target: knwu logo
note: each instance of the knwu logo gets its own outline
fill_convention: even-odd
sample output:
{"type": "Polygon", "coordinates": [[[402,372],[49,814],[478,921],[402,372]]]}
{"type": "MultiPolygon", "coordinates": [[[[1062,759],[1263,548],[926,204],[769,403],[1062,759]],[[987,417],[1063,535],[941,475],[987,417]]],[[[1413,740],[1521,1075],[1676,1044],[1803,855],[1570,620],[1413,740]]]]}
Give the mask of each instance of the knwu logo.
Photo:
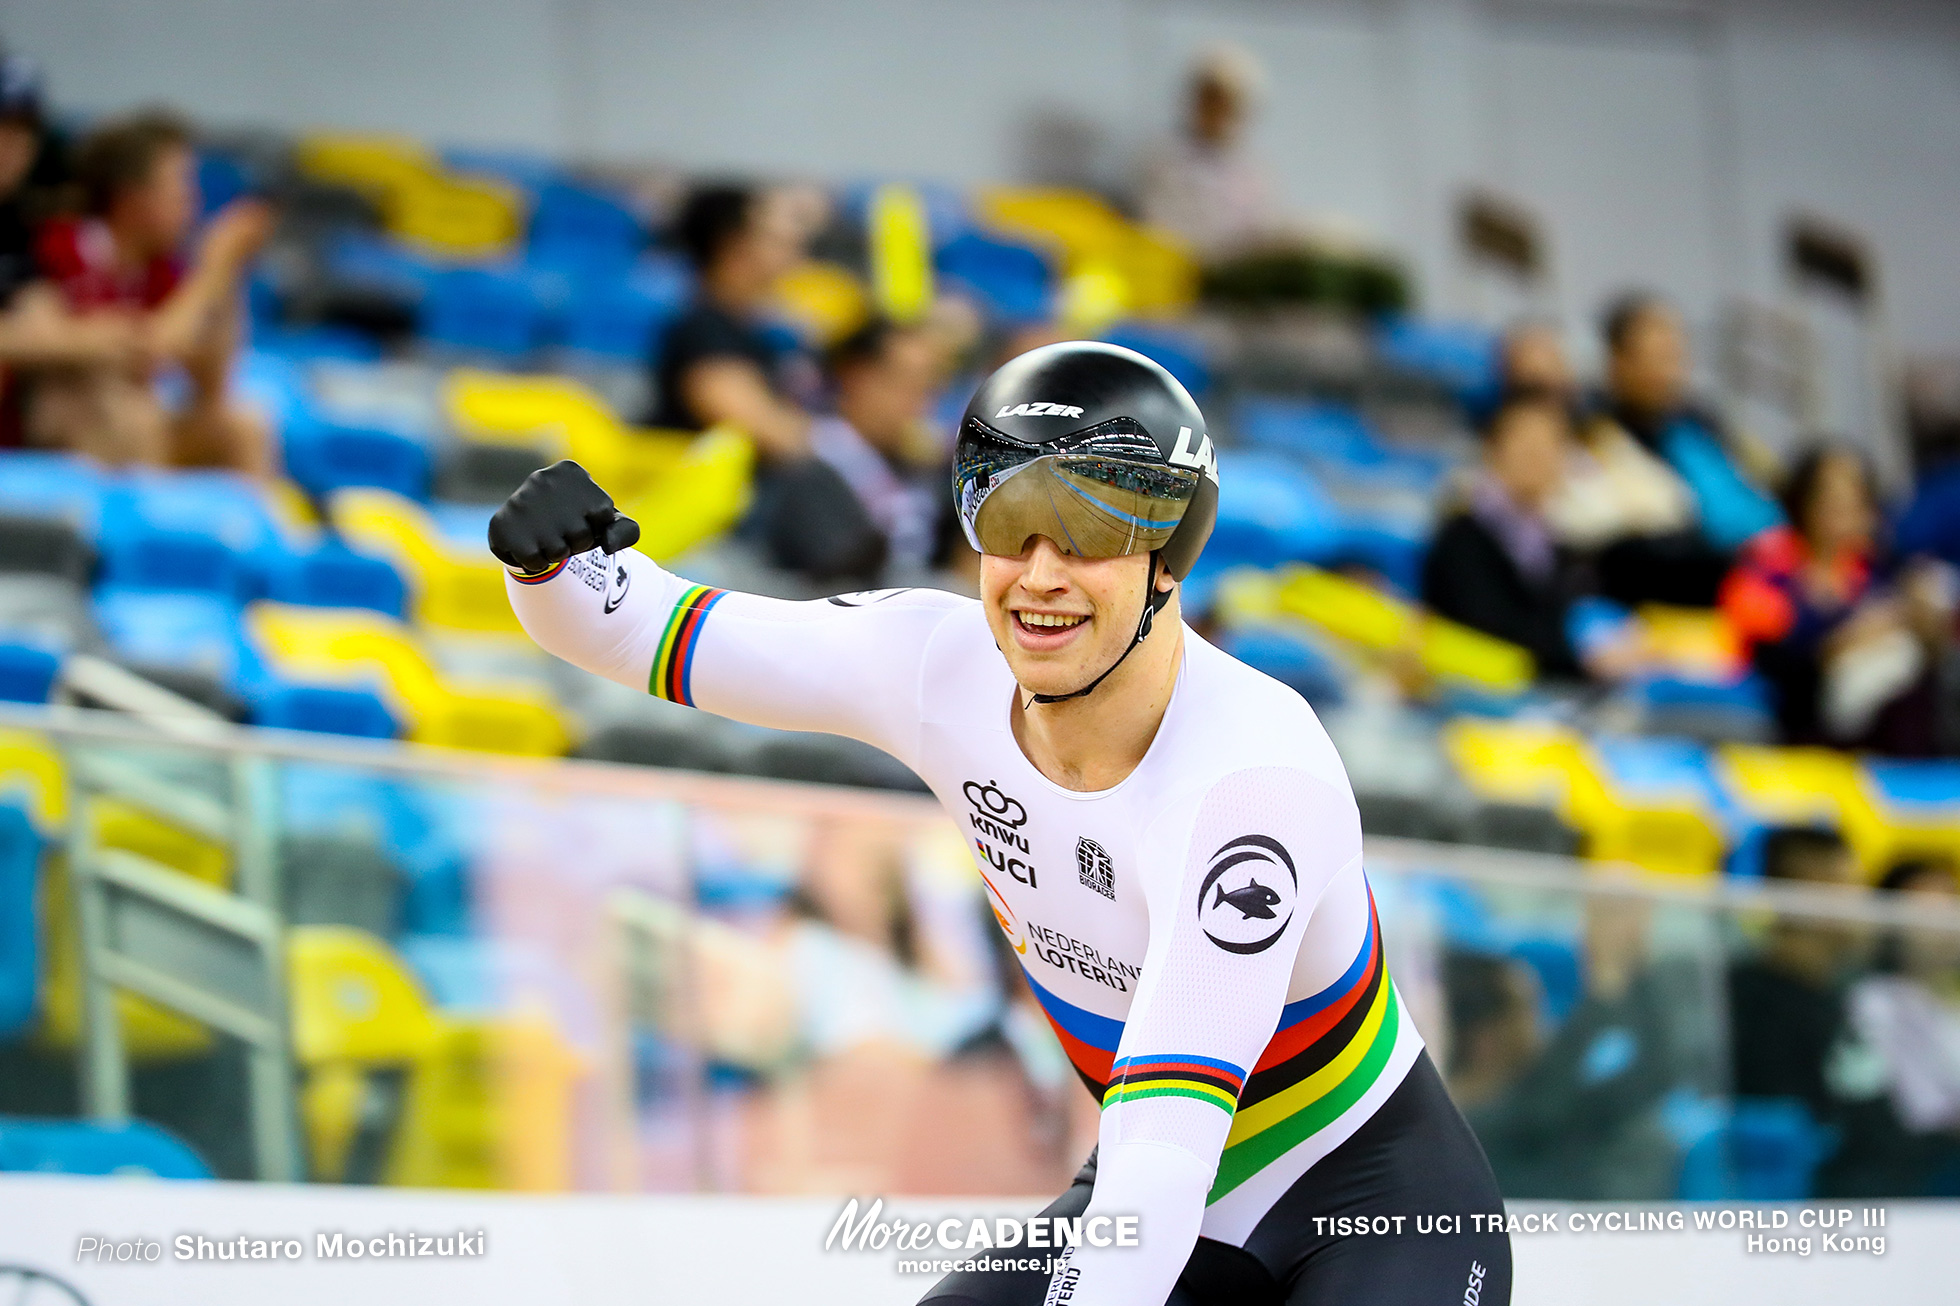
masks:
{"type": "Polygon", "coordinates": [[[1024,855],[1030,852],[1030,842],[1018,830],[1027,820],[1026,808],[1019,801],[1006,794],[995,782],[990,781],[984,786],[973,780],[963,784],[963,793],[974,810],[969,813],[969,823],[983,838],[975,838],[975,845],[985,862],[997,871],[1031,887],[1036,887],[1036,871],[1030,862],[1014,855],[1015,850],[1024,855]],[[997,850],[989,840],[1003,846],[997,850]]]}
{"type": "Polygon", "coordinates": [[[1297,874],[1292,857],[1278,841],[1264,835],[1247,835],[1228,841],[1212,855],[1210,867],[1201,885],[1196,906],[1200,925],[1207,938],[1221,949],[1238,954],[1254,954],[1270,948],[1281,937],[1292,919],[1297,895],[1297,874]]]}
{"type": "Polygon", "coordinates": [[[996,415],[996,420],[1020,416],[1056,416],[1072,418],[1081,418],[1084,410],[1080,407],[1046,402],[1033,402],[1001,407],[996,415]]]}

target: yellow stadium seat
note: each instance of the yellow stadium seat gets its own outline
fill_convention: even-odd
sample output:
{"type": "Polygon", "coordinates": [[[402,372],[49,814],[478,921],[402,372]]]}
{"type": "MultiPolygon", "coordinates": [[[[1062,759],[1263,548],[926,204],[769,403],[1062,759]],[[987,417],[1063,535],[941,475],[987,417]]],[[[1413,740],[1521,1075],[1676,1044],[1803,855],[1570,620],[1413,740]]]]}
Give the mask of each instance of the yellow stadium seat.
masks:
{"type": "Polygon", "coordinates": [[[1118,283],[1124,312],[1165,317],[1185,310],[1196,300],[1198,268],[1181,241],[1170,232],[1133,225],[1096,196],[1075,190],[1019,187],[994,187],[983,189],[975,199],[975,209],[984,223],[1006,236],[1043,247],[1055,254],[1069,276],[1094,268],[1103,286],[1095,292],[1106,297],[1118,283]]]}
{"type": "Polygon", "coordinates": [[[317,1177],[341,1177],[351,1145],[373,1105],[375,1076],[388,1072],[400,1077],[401,1089],[389,1127],[380,1179],[400,1186],[564,1191],[571,1185],[573,1091],[585,1068],[543,1011],[529,1008],[509,1017],[459,1017],[435,1009],[403,961],[383,940],[356,928],[316,926],[292,929],[288,946],[294,1052],[305,1074],[300,1106],[317,1177]]]}
{"type": "MultiPolygon", "coordinates": [[[[76,932],[71,883],[64,859],[52,859],[44,880],[43,911],[46,945],[40,1040],[55,1047],[68,1048],[78,1045],[82,1022],[80,939],[76,932]]],[[[224,887],[230,883],[230,856],[225,848],[114,799],[94,798],[88,807],[98,846],[130,851],[207,884],[224,887]]],[[[118,991],[115,999],[126,1052],[136,1061],[168,1060],[200,1055],[212,1049],[214,1037],[205,1025],[135,994],[118,991]]]]}
{"type": "Polygon", "coordinates": [[[67,818],[67,786],[61,757],[44,736],[28,731],[0,729],[0,797],[11,801],[18,800],[38,829],[45,833],[64,826],[67,818]]]}
{"type": "Polygon", "coordinates": [[[1718,682],[1728,682],[1745,669],[1744,657],[1732,627],[1720,613],[1709,610],[1646,604],[1636,612],[1635,634],[1651,667],[1688,679],[1718,682]]]}
{"type": "Polygon", "coordinates": [[[412,139],[391,136],[325,133],[304,137],[295,148],[300,171],[316,179],[354,187],[376,201],[391,232],[436,254],[477,259],[506,253],[523,231],[524,212],[518,191],[498,179],[448,173],[434,154],[412,139]]]}
{"type": "Polygon", "coordinates": [[[246,625],[269,660],[306,678],[360,682],[384,690],[408,724],[408,738],[420,743],[485,751],[547,756],[563,755],[572,741],[569,726],[548,694],[534,686],[517,682],[490,692],[461,688],[442,679],[407,628],[380,614],[359,610],[319,609],[260,603],[249,609],[246,625]]]}
{"type": "Polygon", "coordinates": [[[484,545],[464,545],[444,537],[421,505],[394,492],[376,488],[351,488],[336,492],[329,505],[333,521],[349,548],[388,560],[407,580],[414,617],[418,623],[461,630],[521,633],[504,588],[504,571],[484,545]]]}
{"type": "Polygon", "coordinates": [[[785,314],[820,344],[828,346],[850,334],[870,317],[871,301],[862,283],[850,270],[834,263],[811,260],[803,263],[776,282],[775,294],[785,314]]]}
{"type": "Polygon", "coordinates": [[[303,137],[295,147],[295,161],[303,174],[317,180],[349,186],[374,198],[386,212],[399,191],[437,171],[439,162],[419,141],[406,137],[366,134],[321,133],[303,137]]]}
{"type": "Polygon", "coordinates": [[[933,303],[934,287],[930,223],[924,202],[915,188],[899,183],[887,183],[873,192],[866,220],[874,296],[881,312],[896,322],[913,322],[924,316],[933,303]]]}
{"type": "Polygon", "coordinates": [[[466,438],[484,442],[541,446],[549,459],[572,458],[617,500],[639,493],[680,461],[695,437],[691,433],[647,430],[625,426],[595,392],[572,378],[497,373],[461,367],[451,372],[444,385],[444,406],[452,426],[466,438]]]}
{"type": "Polygon", "coordinates": [[[755,451],[752,439],[730,426],[719,426],[694,437],[684,455],[648,486],[632,496],[614,496],[622,512],[638,521],[643,534],[636,548],[664,563],[736,525],[751,502],[755,451]]]}
{"type": "MultiPolygon", "coordinates": [[[[358,929],[314,925],[291,930],[287,941],[290,1017],[295,1056],[304,1076],[299,1105],[315,1177],[327,1179],[343,1178],[354,1139],[364,1126],[374,1127],[370,1074],[388,1068],[408,1077],[436,1046],[439,1022],[418,983],[383,940],[358,929]]],[[[399,1130],[399,1113],[392,1123],[391,1134],[399,1130]]]]}
{"type": "Polygon", "coordinates": [[[293,1042],[296,1059],[305,1067],[341,1062],[377,1064],[410,1062],[426,1053],[435,1035],[436,1017],[420,985],[386,942],[365,931],[343,926],[301,926],[290,930],[287,945],[293,1042]]]}
{"type": "Polygon", "coordinates": [[[1842,832],[1868,876],[1881,875],[1897,849],[1913,846],[1880,812],[1853,756],[1830,749],[1731,745],[1718,751],[1718,777],[1742,809],[1764,823],[1780,825],[1824,824],[1842,832]]]}
{"type": "Polygon", "coordinates": [[[1534,674],[1534,662],[1525,650],[1477,631],[1425,614],[1414,606],[1361,583],[1313,567],[1299,566],[1280,571],[1276,603],[1281,610],[1303,618],[1339,637],[1379,653],[1411,652],[1430,675],[1456,680],[1496,694],[1516,694],[1529,687],[1534,674]]]}
{"type": "Polygon", "coordinates": [[[522,234],[525,216],[520,195],[508,185],[488,178],[434,175],[414,180],[394,193],[388,216],[388,226],[398,236],[433,253],[460,258],[491,258],[507,253],[522,234]]]}
{"type": "Polygon", "coordinates": [[[1472,791],[1488,801],[1550,807],[1583,836],[1586,855],[1596,860],[1628,862],[1663,874],[1706,875],[1718,873],[1725,848],[1724,836],[1698,795],[1685,792],[1631,792],[1616,783],[1582,737],[1565,725],[1540,721],[1463,719],[1451,722],[1441,734],[1445,750],[1472,791]]]}

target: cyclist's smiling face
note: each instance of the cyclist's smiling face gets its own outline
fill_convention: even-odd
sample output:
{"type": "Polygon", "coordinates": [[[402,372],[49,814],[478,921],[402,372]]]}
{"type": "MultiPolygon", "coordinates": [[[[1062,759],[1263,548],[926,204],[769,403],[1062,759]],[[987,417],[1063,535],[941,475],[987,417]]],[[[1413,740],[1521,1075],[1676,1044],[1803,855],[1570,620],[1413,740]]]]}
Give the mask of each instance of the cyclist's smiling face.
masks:
{"type": "MultiPolygon", "coordinates": [[[[1079,689],[1104,671],[1125,651],[1141,620],[1145,582],[1150,570],[1149,554],[1092,559],[1067,555],[1045,536],[1035,536],[1020,556],[981,555],[981,596],[993,636],[1021,687],[1032,694],[1067,694],[1079,689]]],[[[1170,580],[1159,571],[1159,584],[1167,587],[1170,580]]]]}

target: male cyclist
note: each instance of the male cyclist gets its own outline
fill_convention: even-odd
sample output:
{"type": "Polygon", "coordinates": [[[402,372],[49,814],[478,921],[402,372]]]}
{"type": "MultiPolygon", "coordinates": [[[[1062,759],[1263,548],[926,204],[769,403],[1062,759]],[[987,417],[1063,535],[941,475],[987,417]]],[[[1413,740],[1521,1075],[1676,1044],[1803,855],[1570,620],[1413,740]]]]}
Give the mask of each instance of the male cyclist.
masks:
{"type": "Polygon", "coordinates": [[[982,555],[981,600],[907,589],[796,604],[688,584],[629,549],[639,530],[574,463],[535,472],[492,520],[490,547],[513,571],[507,588],[523,625],[544,648],[593,671],[668,699],[763,725],[846,734],[889,751],[926,779],[972,845],[992,908],[1078,1074],[1102,1105],[1098,1150],[1047,1216],[1139,1216],[1140,1246],[1077,1244],[1057,1272],[955,1272],[924,1299],[940,1306],[1154,1306],[1158,1303],[1508,1303],[1511,1265],[1499,1193],[1479,1145],[1450,1101],[1387,974],[1354,802],[1339,757],[1298,694],[1217,651],[1181,624],[1177,593],[1210,532],[1217,504],[1216,466],[1202,415],[1176,379],[1139,354],[1103,344],[1065,343],[1028,352],[997,371],[973,398],[960,429],[953,484],[964,529],[982,555]]]}

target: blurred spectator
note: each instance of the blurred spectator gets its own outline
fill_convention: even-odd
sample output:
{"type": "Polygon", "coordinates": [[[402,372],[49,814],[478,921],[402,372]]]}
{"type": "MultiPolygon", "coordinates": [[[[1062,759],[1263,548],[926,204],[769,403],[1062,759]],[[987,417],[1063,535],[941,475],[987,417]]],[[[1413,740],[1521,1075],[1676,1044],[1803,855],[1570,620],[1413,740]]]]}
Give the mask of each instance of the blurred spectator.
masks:
{"type": "MultiPolygon", "coordinates": [[[[1960,1196],[1960,936],[1947,929],[1898,930],[1883,943],[1874,973],[1853,986],[1849,999],[1850,1017],[1862,1043],[1876,1053],[1884,1068],[1885,1089],[1896,1117],[1911,1137],[1920,1180],[1907,1191],[1927,1195],[1960,1196]]],[[[1960,903],[1960,876],[1949,862],[1907,860],[1891,868],[1879,888],[1950,909],[1960,903]]]]}
{"type": "Polygon", "coordinates": [[[1799,458],[1784,490],[1784,507],[1791,525],[1767,531],[1750,542],[1721,592],[1721,608],[1773,690],[1783,742],[1858,745],[1900,755],[1931,755],[1944,750],[1940,664],[1951,657],[1953,602],[1948,572],[1938,563],[1908,569],[1889,590],[1874,585],[1876,511],[1870,474],[1860,456],[1843,448],[1819,447],[1799,458]]]}
{"type": "Polygon", "coordinates": [[[926,426],[927,413],[944,379],[945,361],[939,340],[925,328],[900,326],[876,318],[834,346],[825,360],[835,400],[835,415],[818,420],[810,430],[813,454],[839,475],[884,541],[887,565],[914,573],[932,567],[944,550],[949,512],[945,447],[926,426]]]}
{"type": "Polygon", "coordinates": [[[134,348],[134,331],[124,322],[107,319],[83,319],[65,311],[57,291],[37,281],[35,232],[58,199],[59,152],[44,123],[39,73],[26,59],[0,56],[0,445],[14,446],[22,442],[24,379],[35,367],[93,365],[129,358],[134,348]]]}
{"type": "MultiPolygon", "coordinates": [[[[1742,1096],[1801,1098],[1820,1121],[1830,1115],[1835,1104],[1825,1079],[1826,1062],[1844,1023],[1839,987],[1857,951],[1858,939],[1840,923],[1780,914],[1773,923],[1758,954],[1731,967],[1729,989],[1734,1092],[1742,1096]]],[[[1770,880],[1847,887],[1858,883],[1857,865],[1849,847],[1836,831],[1791,826],[1769,832],[1765,842],[1763,875],[1770,880]]]]}
{"type": "Polygon", "coordinates": [[[1203,53],[1190,69],[1182,134],[1162,145],[1149,164],[1140,200],[1143,220],[1181,235],[1200,258],[1211,262],[1238,252],[1273,234],[1277,216],[1268,177],[1241,147],[1245,125],[1263,87],[1263,74],[1254,56],[1239,47],[1219,45],[1203,53]]]}
{"type": "Polygon", "coordinates": [[[1446,963],[1452,1018],[1452,1092],[1482,1142],[1506,1195],[1605,1199],[1673,1196],[1680,1155],[1657,1119],[1660,1101],[1688,1072],[1671,977],[1647,963],[1648,912],[1645,903],[1601,896],[1589,899],[1586,912],[1582,994],[1556,1030],[1545,1032],[1537,1016],[1538,994],[1531,969],[1517,960],[1459,956],[1446,963]]]}
{"type": "MultiPolygon", "coordinates": [[[[1558,543],[1592,560],[1601,592],[1629,605],[1652,601],[1704,606],[1712,602],[1717,584],[1727,568],[1727,556],[1707,546],[1696,529],[1694,500],[1683,480],[1616,422],[1588,414],[1578,420],[1559,488],[1546,503],[1545,516],[1558,543]]],[[[1506,390],[1531,389],[1566,396],[1577,411],[1577,384],[1559,332],[1551,323],[1527,321],[1506,332],[1499,351],[1501,382],[1506,390]]]]}
{"type": "Polygon", "coordinates": [[[1517,1081],[1543,1041],[1539,1025],[1540,988],[1531,969],[1515,959],[1476,953],[1452,953],[1444,959],[1444,978],[1450,1029],[1448,1081],[1453,1097],[1466,1114],[1496,1100],[1517,1081]]]}
{"type": "Polygon", "coordinates": [[[1574,398],[1577,393],[1576,379],[1567,356],[1561,332],[1552,322],[1529,318],[1507,330],[1499,342],[1498,359],[1500,392],[1538,391],[1574,398]]]}
{"type": "Polygon", "coordinates": [[[42,155],[45,138],[38,71],[30,63],[15,56],[0,56],[0,307],[7,305],[21,288],[34,279],[33,218],[27,203],[27,185],[42,155]]]}
{"type": "MultiPolygon", "coordinates": [[[[1914,1183],[1914,1150],[1884,1095],[1884,1066],[1848,1020],[1846,983],[1869,952],[1864,930],[1839,920],[1807,917],[1786,911],[1776,916],[1755,955],[1732,965],[1728,979],[1733,1092],[1739,1097],[1795,1099],[1805,1105],[1815,1123],[1833,1132],[1836,1141],[1818,1172],[1815,1184],[1818,1196],[1898,1195],[1914,1183]]],[[[1850,890],[1861,883],[1856,860],[1841,835],[1826,829],[1790,827],[1771,832],[1765,844],[1764,874],[1767,879],[1850,890]]]]}
{"type": "Polygon", "coordinates": [[[1621,673],[1624,659],[1619,649],[1610,647],[1582,660],[1567,635],[1567,614],[1582,585],[1570,557],[1554,543],[1544,506],[1560,490],[1570,436],[1568,410],[1558,393],[1524,390],[1503,397],[1485,427],[1482,463],[1432,541],[1422,572],[1422,600],[1437,614],[1523,647],[1535,657],[1540,675],[1571,678],[1588,671],[1609,679],[1621,673]]]}
{"type": "Polygon", "coordinates": [[[765,327],[763,315],[779,280],[803,261],[809,221],[796,194],[737,185],[713,185],[697,190],[686,200],[674,224],[674,237],[693,267],[698,281],[692,305],[666,329],[656,353],[654,426],[699,431],[726,421],[749,434],[766,462],[806,457],[817,380],[808,360],[765,327]]]}
{"type": "Polygon", "coordinates": [[[59,298],[59,309],[81,320],[94,346],[36,372],[25,400],[28,442],[87,453],[110,463],[221,465],[262,476],[271,469],[265,424],[229,401],[227,381],[241,331],[241,288],[250,261],[270,232],[271,215],[264,203],[244,199],[228,205],[208,223],[187,266],[179,256],[200,209],[189,128],[167,114],[149,113],[103,125],[78,146],[74,171],[86,205],[83,216],[46,223],[37,237],[38,270],[59,298]],[[182,405],[167,405],[158,392],[171,367],[182,370],[182,405]]]}
{"type": "Polygon", "coordinates": [[[1676,313],[1656,297],[1634,293],[1614,303],[1602,324],[1608,356],[1607,385],[1602,414],[1677,473],[1690,491],[1700,538],[1717,553],[1730,555],[1760,531],[1778,524],[1777,506],[1745,476],[1735,463],[1726,431],[1713,415],[1690,402],[1687,391],[1689,372],[1685,332],[1676,313]]]}

